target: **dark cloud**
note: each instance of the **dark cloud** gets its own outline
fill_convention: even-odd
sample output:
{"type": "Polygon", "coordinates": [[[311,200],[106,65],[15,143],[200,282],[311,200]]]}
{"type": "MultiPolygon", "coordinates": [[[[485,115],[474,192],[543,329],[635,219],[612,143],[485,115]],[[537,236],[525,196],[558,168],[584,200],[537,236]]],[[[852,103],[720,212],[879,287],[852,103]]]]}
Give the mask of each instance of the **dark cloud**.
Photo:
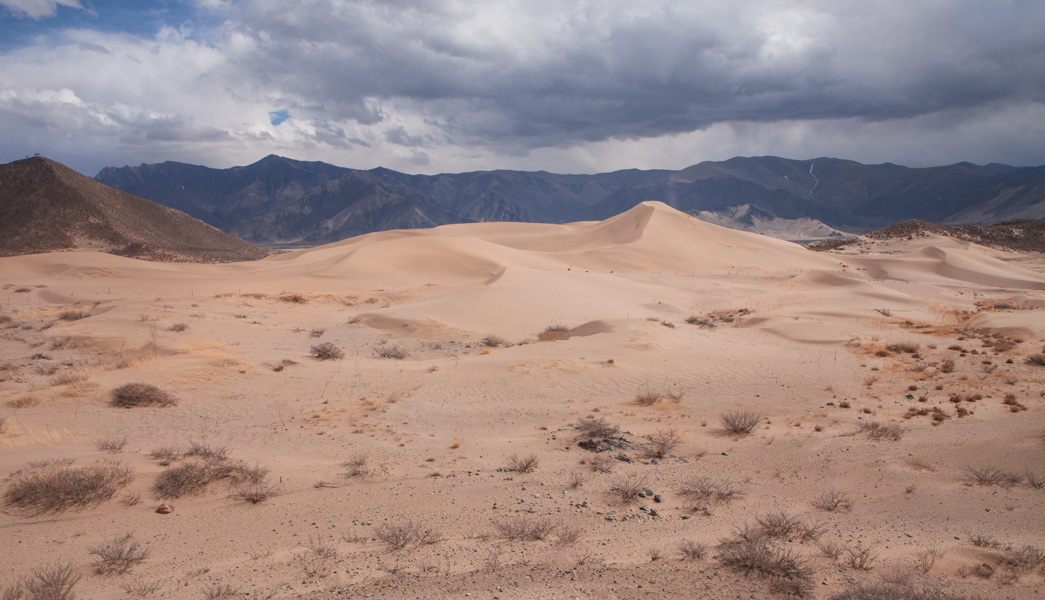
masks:
{"type": "Polygon", "coordinates": [[[474,3],[401,2],[256,0],[242,9],[242,32],[257,44],[245,65],[280,88],[300,95],[331,116],[371,124],[384,118],[367,100],[402,102],[431,115],[458,141],[529,147],[560,146],[617,138],[644,138],[698,130],[720,122],[856,118],[868,121],[892,120],[1004,102],[1045,102],[1045,4],[1034,2],[991,4],[956,2],[928,6],[907,2],[674,3],[637,11],[625,3],[490,4],[474,3]]]}

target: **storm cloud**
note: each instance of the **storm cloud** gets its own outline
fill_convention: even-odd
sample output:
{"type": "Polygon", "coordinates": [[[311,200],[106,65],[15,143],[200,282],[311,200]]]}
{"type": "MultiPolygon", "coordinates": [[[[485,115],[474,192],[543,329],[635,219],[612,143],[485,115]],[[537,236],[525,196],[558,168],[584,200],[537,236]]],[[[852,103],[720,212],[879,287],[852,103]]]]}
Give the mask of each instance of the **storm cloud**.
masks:
{"type": "Polygon", "coordinates": [[[107,164],[173,158],[225,166],[273,152],[355,166],[423,167],[431,171],[497,167],[587,171],[633,166],[675,168],[729,154],[834,155],[858,160],[937,164],[965,160],[1040,164],[1045,161],[1045,4],[1038,2],[721,2],[453,1],[251,0],[239,3],[200,3],[201,15],[221,14],[220,26],[198,29],[176,23],[149,36],[57,27],[46,40],[6,52],[0,70],[0,152],[10,159],[31,152],[69,152],[71,138],[88,151],[73,166],[95,168],[88,158],[107,164]],[[19,144],[9,135],[31,133],[36,145],[19,144]]]}

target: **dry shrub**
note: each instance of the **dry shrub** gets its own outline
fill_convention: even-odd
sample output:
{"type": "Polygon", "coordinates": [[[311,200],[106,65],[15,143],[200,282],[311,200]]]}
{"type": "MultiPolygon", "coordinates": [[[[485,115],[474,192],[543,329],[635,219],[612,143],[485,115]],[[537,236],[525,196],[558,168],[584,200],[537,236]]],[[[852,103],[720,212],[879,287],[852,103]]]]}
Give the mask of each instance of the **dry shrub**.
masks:
{"type": "Polygon", "coordinates": [[[526,541],[539,541],[544,539],[557,529],[557,525],[549,520],[532,518],[524,516],[499,519],[494,520],[493,525],[497,535],[509,541],[521,540],[526,541]]]}
{"type": "Polygon", "coordinates": [[[678,433],[676,428],[661,429],[651,436],[647,436],[650,442],[650,446],[645,452],[646,458],[652,458],[661,459],[670,454],[680,445],[682,440],[678,433]]]}
{"type": "Polygon", "coordinates": [[[810,571],[801,557],[788,548],[777,548],[764,539],[753,540],[733,539],[724,542],[718,546],[718,560],[724,565],[746,574],[757,574],[762,576],[796,580],[807,580],[810,576],[810,571]]]}
{"type": "Polygon", "coordinates": [[[761,414],[743,410],[737,410],[722,414],[719,418],[722,425],[726,431],[734,435],[741,436],[750,434],[758,425],[762,420],[761,414]]]}
{"type": "Polygon", "coordinates": [[[652,391],[648,389],[637,394],[635,398],[636,403],[642,406],[651,406],[662,399],[664,395],[660,392],[652,391]]]}
{"type": "Polygon", "coordinates": [[[286,294],[279,296],[279,300],[286,302],[302,304],[307,303],[308,299],[302,295],[297,293],[291,294],[286,294]]]}
{"type": "Polygon", "coordinates": [[[832,490],[823,493],[812,501],[812,505],[818,509],[830,512],[839,511],[847,511],[851,510],[853,503],[847,494],[842,491],[832,490]]]}
{"type": "Polygon", "coordinates": [[[714,320],[704,317],[691,316],[684,320],[688,324],[701,326],[699,327],[703,328],[713,328],[716,326],[714,320]]]}
{"type": "Polygon", "coordinates": [[[985,548],[999,548],[999,543],[994,538],[988,535],[980,534],[970,536],[970,542],[975,546],[985,548]]]}
{"type": "Polygon", "coordinates": [[[801,525],[801,521],[798,517],[789,515],[783,512],[778,513],[772,513],[761,517],[757,517],[756,521],[761,530],[762,535],[772,538],[782,538],[790,536],[801,525]]]}
{"type": "Polygon", "coordinates": [[[617,436],[620,432],[618,427],[610,424],[603,418],[596,418],[589,416],[578,420],[574,426],[584,437],[603,439],[617,436]]]}
{"type": "Polygon", "coordinates": [[[159,461],[161,465],[166,466],[180,458],[182,453],[180,448],[172,446],[164,446],[153,449],[150,453],[151,458],[159,461]]]}
{"type": "Polygon", "coordinates": [[[67,310],[59,313],[58,318],[59,320],[68,321],[74,321],[86,318],[90,316],[90,311],[67,310]]]}
{"type": "Polygon", "coordinates": [[[180,333],[189,330],[189,325],[185,323],[175,323],[170,326],[166,331],[180,333]]]}
{"type": "Polygon", "coordinates": [[[118,439],[112,438],[97,441],[96,446],[99,450],[115,454],[121,452],[128,442],[126,437],[118,439]]]}
{"type": "Polygon", "coordinates": [[[238,489],[231,496],[248,503],[255,504],[259,503],[276,494],[276,489],[269,485],[262,483],[249,484],[238,489]]]}
{"type": "Polygon", "coordinates": [[[99,556],[99,561],[95,566],[96,573],[103,575],[122,575],[128,573],[137,565],[145,561],[150,553],[148,549],[143,547],[138,542],[133,542],[131,533],[121,536],[116,536],[107,544],[91,548],[88,553],[99,556]]]}
{"type": "Polygon", "coordinates": [[[73,589],[81,578],[72,564],[60,564],[33,570],[31,577],[20,579],[4,587],[0,593],[0,597],[4,600],[73,600],[75,596],[73,589]]]}
{"type": "Polygon", "coordinates": [[[411,544],[424,545],[430,545],[442,542],[445,538],[441,531],[424,524],[410,520],[398,523],[385,522],[374,529],[374,537],[385,544],[391,550],[399,550],[411,544]]]}
{"type": "Polygon", "coordinates": [[[123,504],[128,507],[132,507],[138,505],[143,501],[142,493],[137,491],[131,493],[125,494],[122,500],[123,504]]]}
{"type": "Polygon", "coordinates": [[[326,342],[318,345],[311,346],[310,351],[313,357],[319,360],[333,360],[343,358],[344,354],[341,348],[336,347],[332,342],[326,342]]]}
{"type": "Polygon", "coordinates": [[[491,335],[484,338],[480,341],[480,344],[487,347],[507,347],[511,345],[503,338],[495,335],[491,335]]]}
{"type": "Polygon", "coordinates": [[[870,582],[846,589],[829,596],[828,600],[966,600],[967,597],[953,594],[938,588],[929,587],[917,588],[910,586],[900,586],[883,582],[870,582]]]}
{"type": "Polygon", "coordinates": [[[1029,356],[1028,356],[1026,360],[1027,364],[1039,366],[1045,366],[1045,354],[1034,354],[1029,356]]]}
{"type": "Polygon", "coordinates": [[[613,466],[613,459],[609,456],[602,454],[595,454],[582,460],[582,464],[587,464],[592,471],[604,473],[611,473],[613,466]]]}
{"type": "Polygon", "coordinates": [[[950,373],[954,371],[955,364],[953,360],[947,359],[942,362],[939,367],[940,372],[945,373],[950,373]]]}
{"type": "Polygon", "coordinates": [[[398,360],[404,360],[408,355],[406,350],[396,345],[386,346],[388,345],[375,348],[375,354],[380,357],[398,360]]]}
{"type": "Polygon", "coordinates": [[[964,470],[967,480],[977,485],[984,486],[991,486],[1012,487],[1021,483],[1023,479],[1022,475],[1014,472],[1008,471],[992,466],[985,466],[973,467],[969,466],[964,470]]]}
{"type": "Polygon", "coordinates": [[[27,470],[21,470],[12,475],[13,480],[4,492],[5,506],[32,515],[61,512],[71,508],[83,509],[111,499],[122,489],[133,481],[134,475],[130,466],[118,461],[105,461],[74,469],[66,461],[55,461],[36,466],[29,465],[27,470]]]}
{"type": "Polygon", "coordinates": [[[621,503],[626,504],[633,502],[643,491],[646,486],[646,480],[644,476],[633,474],[626,477],[620,477],[615,479],[612,484],[610,489],[618,498],[621,503]]]}
{"type": "Polygon", "coordinates": [[[926,460],[919,457],[907,457],[904,462],[913,469],[926,471],[928,472],[932,472],[936,470],[936,466],[926,460]]]}
{"type": "Polygon", "coordinates": [[[878,558],[872,547],[864,548],[860,543],[853,547],[844,547],[845,554],[844,560],[847,565],[856,570],[872,570],[878,558]]]}
{"type": "Polygon", "coordinates": [[[349,460],[342,464],[346,469],[345,477],[352,478],[369,479],[375,476],[378,471],[375,467],[369,466],[369,462],[370,458],[368,452],[356,452],[350,456],[349,460]]]}
{"type": "Polygon", "coordinates": [[[743,496],[743,491],[731,481],[725,480],[715,480],[705,477],[701,477],[689,481],[683,484],[679,491],[680,495],[695,500],[698,504],[698,508],[715,503],[725,503],[743,496]]]}
{"type": "Polygon", "coordinates": [[[313,328],[310,332],[310,338],[320,338],[325,332],[325,328],[313,328]]]}
{"type": "Polygon", "coordinates": [[[567,485],[570,489],[576,489],[580,488],[583,484],[585,479],[583,473],[575,471],[571,471],[568,476],[567,485]]]}
{"type": "Polygon", "coordinates": [[[203,591],[206,600],[220,600],[237,598],[240,594],[240,589],[232,584],[217,582],[207,586],[203,591]]]}
{"type": "Polygon", "coordinates": [[[139,383],[129,383],[112,390],[110,406],[124,408],[148,406],[168,407],[176,405],[178,401],[175,396],[151,384],[139,383]]]}
{"type": "Polygon", "coordinates": [[[7,402],[8,406],[15,409],[30,408],[39,404],[39,400],[35,397],[27,396],[12,400],[7,402]]]}
{"type": "Polygon", "coordinates": [[[209,468],[205,464],[194,462],[187,462],[166,469],[156,477],[153,486],[153,493],[158,499],[179,498],[183,496],[193,496],[202,494],[213,479],[209,468]]]}
{"type": "Polygon", "coordinates": [[[1024,475],[1025,480],[1029,486],[1035,489],[1042,489],[1045,485],[1045,477],[1032,471],[1027,470],[1024,475]]]}
{"type": "Polygon", "coordinates": [[[579,527],[563,526],[565,527],[559,527],[556,534],[556,544],[560,546],[567,546],[575,544],[583,538],[583,529],[579,527]]]}
{"type": "Polygon", "coordinates": [[[508,466],[504,469],[508,471],[522,473],[531,472],[539,465],[539,457],[535,454],[531,454],[521,457],[512,453],[507,459],[508,466]]]}
{"type": "Polygon", "coordinates": [[[694,560],[702,559],[706,555],[708,548],[706,544],[689,540],[684,540],[678,544],[678,549],[685,559],[694,560]]]}
{"type": "Polygon", "coordinates": [[[189,457],[197,457],[209,461],[222,461],[226,459],[228,451],[226,447],[222,446],[214,447],[196,442],[191,442],[189,449],[185,451],[184,456],[189,457]]]}
{"type": "Polygon", "coordinates": [[[887,346],[887,349],[896,353],[902,353],[904,352],[912,354],[917,353],[920,348],[920,345],[916,343],[906,342],[905,343],[893,344],[887,346]]]}
{"type": "Polygon", "coordinates": [[[54,378],[49,381],[50,385],[54,387],[66,385],[73,385],[85,382],[89,380],[89,376],[82,373],[74,373],[70,374],[64,374],[54,378]]]}
{"type": "Polygon", "coordinates": [[[889,425],[874,421],[866,421],[858,424],[859,433],[864,433],[871,439],[877,441],[887,440],[888,441],[897,441],[901,439],[905,430],[901,427],[897,425],[889,425]]]}
{"type": "Polygon", "coordinates": [[[7,418],[7,416],[0,417],[0,434],[5,434],[7,431],[7,418]]]}
{"type": "Polygon", "coordinates": [[[160,580],[147,580],[143,577],[139,577],[121,585],[122,589],[131,596],[139,598],[145,598],[155,593],[161,589],[162,585],[160,580]]]}
{"type": "Polygon", "coordinates": [[[836,561],[840,558],[844,551],[844,549],[842,545],[836,542],[830,541],[822,541],[817,544],[818,549],[826,556],[836,561]]]}

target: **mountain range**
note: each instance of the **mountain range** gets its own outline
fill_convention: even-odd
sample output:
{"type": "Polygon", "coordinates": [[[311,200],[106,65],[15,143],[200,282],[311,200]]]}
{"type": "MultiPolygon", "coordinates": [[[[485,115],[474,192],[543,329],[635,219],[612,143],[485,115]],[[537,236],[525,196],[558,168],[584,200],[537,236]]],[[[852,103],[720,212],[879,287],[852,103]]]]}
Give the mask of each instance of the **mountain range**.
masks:
{"type": "Polygon", "coordinates": [[[996,164],[982,166],[966,163],[930,168],[910,168],[893,164],[868,165],[835,158],[796,160],[773,157],[739,157],[719,162],[704,162],[679,170],[625,170],[588,176],[502,170],[454,174],[410,175],[383,168],[359,170],[271,155],[248,166],[219,169],[174,162],[105,168],[95,177],[98,182],[185,212],[226,232],[258,244],[323,244],[374,231],[430,227],[446,224],[489,221],[562,222],[606,219],[648,200],[658,200],[684,212],[718,224],[793,239],[840,237],[847,233],[862,233],[914,218],[949,225],[986,224],[1014,218],[1045,219],[1045,167],[1018,167],[996,164]]]}

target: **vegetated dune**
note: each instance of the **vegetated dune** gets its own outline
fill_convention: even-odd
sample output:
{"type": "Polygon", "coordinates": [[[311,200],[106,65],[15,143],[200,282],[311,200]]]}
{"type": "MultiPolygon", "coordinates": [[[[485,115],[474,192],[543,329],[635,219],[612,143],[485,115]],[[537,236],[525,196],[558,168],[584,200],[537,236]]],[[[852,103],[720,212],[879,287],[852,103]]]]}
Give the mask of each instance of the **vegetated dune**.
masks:
{"type": "Polygon", "coordinates": [[[707,224],[654,201],[605,221],[564,224],[485,223],[377,233],[255,261],[209,264],[151,262],[97,252],[57,252],[0,258],[0,473],[0,547],[19,547],[0,566],[0,581],[14,583],[61,562],[71,567],[78,596],[105,598],[153,592],[169,597],[452,597],[707,597],[857,594],[867,585],[902,598],[937,589],[953,597],[1034,598],[1043,581],[1045,377],[1040,339],[1045,335],[1045,260],[937,236],[890,240],[858,252],[831,253],[707,224]],[[33,494],[90,475],[101,482],[84,501],[33,494]],[[130,403],[115,390],[134,390],[130,403]],[[127,560],[105,562],[119,550],[127,560]]]}

